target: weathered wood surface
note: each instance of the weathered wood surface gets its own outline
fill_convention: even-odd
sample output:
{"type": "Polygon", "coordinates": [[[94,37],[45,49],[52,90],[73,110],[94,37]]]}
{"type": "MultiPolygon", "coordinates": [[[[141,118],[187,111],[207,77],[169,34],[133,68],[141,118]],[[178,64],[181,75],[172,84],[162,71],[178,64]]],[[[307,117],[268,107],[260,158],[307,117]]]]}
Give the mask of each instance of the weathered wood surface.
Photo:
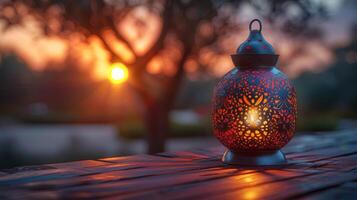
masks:
{"type": "Polygon", "coordinates": [[[217,147],[183,152],[163,153],[155,155],[139,155],[124,157],[116,157],[74,162],[14,168],[0,171],[0,199],[96,199],[100,198],[113,199],[357,199],[357,130],[350,130],[331,133],[303,135],[295,137],[283,150],[286,154],[289,161],[288,165],[271,167],[240,167],[228,166],[221,163],[220,158],[224,150],[224,147],[217,147]]]}

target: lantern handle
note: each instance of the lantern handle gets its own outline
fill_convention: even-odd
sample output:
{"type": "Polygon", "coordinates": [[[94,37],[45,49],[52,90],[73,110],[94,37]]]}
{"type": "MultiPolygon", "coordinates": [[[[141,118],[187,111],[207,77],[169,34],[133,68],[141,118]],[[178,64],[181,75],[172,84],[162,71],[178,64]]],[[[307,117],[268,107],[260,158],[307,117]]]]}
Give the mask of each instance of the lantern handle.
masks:
{"type": "Polygon", "coordinates": [[[260,20],[258,19],[254,19],[250,22],[249,26],[249,30],[252,31],[252,26],[254,22],[258,22],[259,24],[259,32],[261,32],[262,28],[262,24],[260,20]]]}

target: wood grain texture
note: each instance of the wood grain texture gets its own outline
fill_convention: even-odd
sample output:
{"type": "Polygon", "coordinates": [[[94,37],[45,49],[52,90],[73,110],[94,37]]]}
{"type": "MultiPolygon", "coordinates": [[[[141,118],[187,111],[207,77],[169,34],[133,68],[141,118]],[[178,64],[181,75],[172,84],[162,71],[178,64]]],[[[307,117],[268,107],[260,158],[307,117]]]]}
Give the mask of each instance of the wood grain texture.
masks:
{"type": "Polygon", "coordinates": [[[266,167],[249,167],[224,165],[220,160],[222,154],[225,149],[221,146],[204,149],[196,149],[191,151],[167,152],[154,155],[141,155],[105,158],[94,160],[21,167],[0,170],[0,199],[119,199],[357,199],[357,130],[349,130],[320,134],[306,134],[295,137],[283,150],[286,154],[289,161],[287,165],[266,167]]]}

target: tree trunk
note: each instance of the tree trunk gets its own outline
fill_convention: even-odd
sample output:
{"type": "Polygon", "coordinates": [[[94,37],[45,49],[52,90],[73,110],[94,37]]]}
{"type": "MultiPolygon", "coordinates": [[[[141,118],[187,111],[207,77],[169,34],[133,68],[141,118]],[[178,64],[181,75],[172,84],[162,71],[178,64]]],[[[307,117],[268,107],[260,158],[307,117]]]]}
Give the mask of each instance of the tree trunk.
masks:
{"type": "Polygon", "coordinates": [[[145,123],[147,134],[146,133],[147,141],[147,151],[150,155],[151,154],[157,153],[165,151],[165,144],[167,136],[169,129],[169,111],[164,104],[162,104],[158,101],[157,101],[146,104],[146,108],[145,119],[145,123]]]}

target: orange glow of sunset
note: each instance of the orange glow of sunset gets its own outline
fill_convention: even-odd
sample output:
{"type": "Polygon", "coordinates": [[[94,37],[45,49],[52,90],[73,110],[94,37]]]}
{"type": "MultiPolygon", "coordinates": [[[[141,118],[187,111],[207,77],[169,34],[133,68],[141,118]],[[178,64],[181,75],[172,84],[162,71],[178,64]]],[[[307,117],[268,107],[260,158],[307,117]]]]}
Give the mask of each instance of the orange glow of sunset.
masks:
{"type": "MultiPolygon", "coordinates": [[[[131,65],[140,56],[147,52],[155,43],[162,27],[162,21],[159,15],[144,6],[139,6],[132,11],[116,25],[117,30],[128,42],[117,39],[113,30],[101,30],[102,38],[95,35],[85,36],[80,33],[70,33],[66,37],[54,36],[47,36],[35,18],[28,16],[21,25],[15,26],[9,29],[5,29],[4,22],[0,21],[0,49],[6,53],[16,53],[31,69],[40,71],[50,67],[59,67],[66,66],[66,61],[73,61],[80,67],[91,72],[94,80],[108,80],[108,73],[112,68],[110,51],[105,48],[107,44],[122,62],[131,65]]],[[[302,54],[295,55],[301,41],[295,41],[265,24],[265,35],[268,41],[272,43],[276,50],[280,54],[279,65],[289,77],[296,77],[304,71],[322,71],[328,64],[333,62],[333,55],[329,47],[320,42],[305,42],[302,54]]],[[[182,55],[182,43],[173,35],[168,35],[164,42],[164,49],[150,60],[145,69],[149,74],[158,75],[173,76],[177,71],[177,64],[182,55]]],[[[190,58],[184,65],[185,71],[189,74],[195,74],[201,66],[207,67],[207,71],[214,77],[221,77],[234,67],[228,53],[219,53],[207,47],[200,50],[196,58],[190,58]]],[[[246,39],[248,29],[231,33],[219,40],[218,46],[226,52],[235,52],[236,46],[246,39]]],[[[200,29],[202,35],[209,35],[212,31],[208,23],[203,23],[200,29]]]]}
{"type": "Polygon", "coordinates": [[[122,58],[124,62],[128,63],[132,63],[134,62],[135,58],[134,52],[131,52],[128,48],[128,46],[121,41],[117,39],[114,35],[113,31],[109,30],[105,30],[104,32],[103,30],[104,37],[108,44],[113,50],[115,52],[122,58]]]}
{"type": "Polygon", "coordinates": [[[128,69],[127,68],[124,64],[120,63],[113,63],[110,70],[108,74],[108,78],[111,82],[111,83],[115,84],[119,84],[124,82],[128,79],[129,75],[128,69]]]}
{"type": "Polygon", "coordinates": [[[23,21],[23,25],[14,26],[8,29],[3,28],[5,27],[4,22],[0,20],[0,45],[1,53],[15,53],[31,67],[31,69],[38,71],[42,70],[51,63],[52,65],[55,63],[61,63],[65,58],[68,50],[68,46],[65,41],[65,40],[55,36],[43,37],[42,33],[40,30],[39,25],[35,19],[29,17],[23,21]]]}
{"type": "Polygon", "coordinates": [[[144,54],[154,43],[159,35],[162,25],[162,21],[158,15],[150,11],[146,6],[140,6],[133,9],[118,25],[118,29],[121,33],[129,42],[133,47],[134,51],[139,55],[144,54]]]}

